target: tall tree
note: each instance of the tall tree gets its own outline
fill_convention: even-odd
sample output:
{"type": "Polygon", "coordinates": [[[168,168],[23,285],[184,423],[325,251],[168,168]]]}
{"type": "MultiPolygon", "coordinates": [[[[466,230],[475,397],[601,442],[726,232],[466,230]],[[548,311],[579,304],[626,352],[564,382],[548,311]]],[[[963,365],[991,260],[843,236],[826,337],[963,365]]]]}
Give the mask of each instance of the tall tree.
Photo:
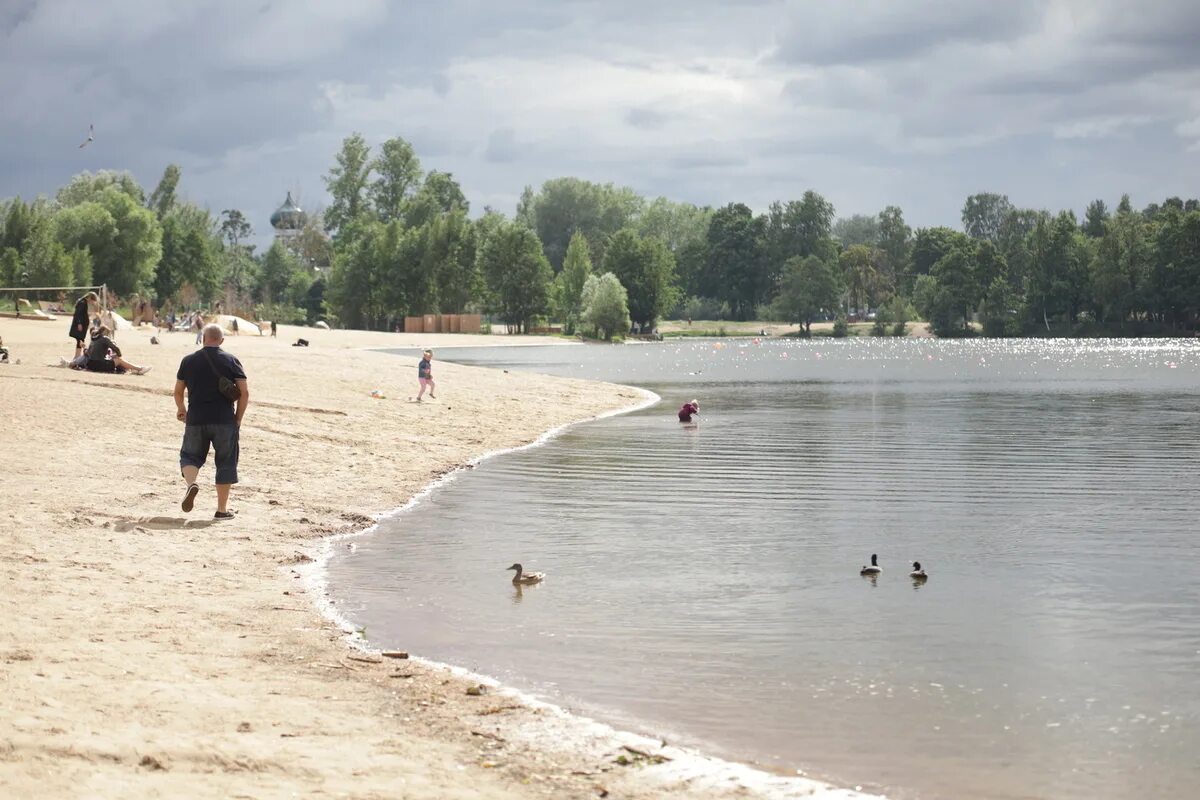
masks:
{"type": "Polygon", "coordinates": [[[1085,217],[1082,227],[1083,232],[1091,238],[1099,239],[1105,235],[1105,223],[1111,218],[1103,199],[1097,199],[1090,202],[1086,210],[1085,217]]]}
{"type": "MultiPolygon", "coordinates": [[[[369,193],[376,213],[382,221],[389,222],[403,218],[410,198],[415,193],[421,178],[421,165],[410,143],[398,136],[383,142],[378,157],[369,165],[377,177],[370,185],[369,193]]],[[[342,163],[339,155],[339,166],[342,163]]],[[[351,172],[348,166],[345,171],[351,172]]],[[[347,153],[344,145],[343,153],[347,153]]]]}
{"type": "Polygon", "coordinates": [[[426,176],[422,185],[409,202],[405,214],[406,224],[412,227],[420,227],[440,214],[448,214],[456,211],[469,212],[469,204],[460,186],[450,173],[432,170],[426,176]]]}
{"type": "Polygon", "coordinates": [[[96,173],[85,172],[75,175],[68,184],[60,189],[56,197],[61,206],[67,207],[90,201],[97,201],[107,189],[112,188],[126,195],[139,205],[143,205],[145,200],[144,190],[129,172],[103,170],[96,173]]]}
{"type": "Polygon", "coordinates": [[[846,218],[840,218],[833,224],[832,235],[845,249],[854,245],[865,245],[873,247],[879,244],[881,234],[879,217],[856,214],[846,218]]]}
{"type": "Polygon", "coordinates": [[[883,268],[888,282],[894,287],[899,287],[908,269],[908,261],[910,256],[912,230],[904,221],[902,210],[896,206],[888,206],[878,214],[878,247],[884,253],[883,268]]]}
{"type": "Polygon", "coordinates": [[[655,237],[642,238],[630,227],[617,233],[611,240],[603,262],[605,272],[613,273],[627,290],[631,319],[645,328],[652,328],[659,317],[673,306],[674,258],[663,242],[655,237]]]}
{"type": "Polygon", "coordinates": [[[482,244],[479,254],[480,268],[488,282],[496,310],[509,327],[519,333],[528,331],[534,318],[547,312],[549,304],[549,292],[553,273],[535,233],[522,224],[505,221],[496,227],[482,244]]]}
{"type": "Polygon", "coordinates": [[[176,201],[176,191],[181,175],[181,170],[179,166],[174,164],[170,164],[165,168],[162,178],[146,202],[147,207],[155,213],[160,221],[172,210],[176,201]]]}
{"type": "MultiPolygon", "coordinates": [[[[609,237],[634,221],[641,211],[644,200],[630,189],[609,184],[598,184],[576,178],[565,177],[545,181],[541,190],[532,200],[532,211],[537,233],[544,245],[545,254],[556,272],[561,267],[570,238],[577,231],[583,233],[587,239],[594,259],[602,262],[609,237]]],[[[526,204],[520,214],[523,218],[529,215],[526,204]]]]}
{"type": "Polygon", "coordinates": [[[993,193],[980,193],[969,196],[966,200],[962,212],[962,222],[964,230],[971,238],[997,241],[1001,228],[1007,216],[1014,208],[1007,196],[993,193]]]}
{"type": "Polygon", "coordinates": [[[1104,232],[1099,242],[1096,254],[1091,263],[1093,291],[1099,319],[1122,324],[1141,304],[1139,295],[1147,288],[1150,275],[1151,257],[1151,246],[1143,218],[1130,210],[1118,214],[1103,224],[1104,232]]]}
{"type": "Polygon", "coordinates": [[[813,254],[804,258],[794,257],[785,265],[780,292],[773,303],[773,315],[779,318],[804,325],[805,335],[811,335],[811,323],[824,312],[831,312],[836,308],[841,290],[837,272],[831,263],[824,261],[813,254]]]}
{"type": "Polygon", "coordinates": [[[555,279],[554,288],[555,304],[564,324],[566,333],[573,334],[583,316],[583,304],[582,299],[584,286],[592,275],[592,265],[587,241],[582,233],[576,232],[572,237],[567,249],[562,270],[555,279]]]}
{"type": "Polygon", "coordinates": [[[757,305],[764,302],[771,287],[768,279],[769,269],[765,243],[766,221],[761,217],[756,218],[748,207],[739,203],[733,203],[715,211],[708,231],[706,253],[707,259],[701,276],[697,283],[700,295],[728,302],[733,316],[742,320],[752,318],[757,305]]]}
{"type": "Polygon", "coordinates": [[[854,309],[864,310],[869,307],[874,296],[879,278],[877,264],[879,259],[875,250],[863,244],[857,244],[849,247],[840,254],[838,259],[843,284],[848,292],[850,301],[854,309]]]}
{"type": "Polygon", "coordinates": [[[253,228],[239,209],[226,209],[221,212],[222,220],[219,227],[220,232],[231,250],[237,250],[241,248],[241,241],[253,235],[253,228]]]}
{"type": "Polygon", "coordinates": [[[631,323],[627,302],[627,290],[613,273],[607,272],[602,275],[589,275],[581,293],[581,300],[583,304],[582,323],[591,329],[593,334],[609,342],[615,335],[629,330],[631,323]]]}
{"type": "Polygon", "coordinates": [[[970,239],[962,233],[946,227],[918,228],[913,241],[908,274],[906,278],[906,287],[912,287],[919,276],[930,273],[935,264],[956,248],[971,249],[970,239]]]}
{"type": "Polygon", "coordinates": [[[258,292],[260,301],[268,303],[279,303],[283,301],[295,274],[304,269],[298,260],[279,240],[275,240],[264,255],[258,273],[258,292]]]}
{"type": "Polygon", "coordinates": [[[324,213],[324,221],[327,231],[337,231],[359,217],[366,209],[366,188],[372,166],[369,147],[361,134],[355,133],[343,140],[342,147],[337,156],[335,164],[324,178],[325,185],[333,200],[324,213]]]}

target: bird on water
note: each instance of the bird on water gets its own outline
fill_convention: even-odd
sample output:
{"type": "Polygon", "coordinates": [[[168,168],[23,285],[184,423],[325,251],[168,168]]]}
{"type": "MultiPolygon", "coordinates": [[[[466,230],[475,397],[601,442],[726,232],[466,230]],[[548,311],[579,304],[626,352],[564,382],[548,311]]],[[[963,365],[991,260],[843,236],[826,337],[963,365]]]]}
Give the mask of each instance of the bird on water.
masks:
{"type": "Polygon", "coordinates": [[[871,554],[871,562],[870,566],[863,566],[860,571],[860,575],[868,576],[871,575],[878,575],[883,571],[877,564],[877,554],[871,554]]]}
{"type": "Polygon", "coordinates": [[[921,565],[920,562],[914,561],[912,564],[912,571],[909,576],[915,580],[922,581],[926,580],[928,577],[921,565]]]}
{"type": "Polygon", "coordinates": [[[515,563],[507,570],[516,570],[512,580],[513,585],[529,585],[541,582],[544,578],[545,574],[541,572],[535,572],[525,573],[520,563],[515,563]]]}

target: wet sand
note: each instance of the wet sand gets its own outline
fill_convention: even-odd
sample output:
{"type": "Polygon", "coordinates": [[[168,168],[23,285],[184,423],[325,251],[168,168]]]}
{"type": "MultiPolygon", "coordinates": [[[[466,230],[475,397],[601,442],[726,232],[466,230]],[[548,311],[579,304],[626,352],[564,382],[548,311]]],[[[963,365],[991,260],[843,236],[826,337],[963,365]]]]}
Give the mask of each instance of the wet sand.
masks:
{"type": "Polygon", "coordinates": [[[590,739],[566,738],[562,730],[587,730],[586,724],[490,687],[478,696],[466,692],[475,679],[422,661],[384,658],[354,649],[345,633],[320,615],[300,572],[331,534],[359,531],[439,477],[483,453],[532,441],[547,429],[640,402],[643,395],[627,387],[434,363],[439,399],[421,404],[406,402],[415,391],[416,361],[360,348],[511,342],[507,337],[409,336],[280,327],[280,337],[230,336],[225,346],[245,364],[253,400],[242,429],[241,480],[230,501],[237,520],[213,524],[212,463],[201,472],[202,489],[192,514],[182,514],[177,455],[182,429],[170,398],[179,358],[195,349],[190,333],[165,334],[152,346],[148,329],[117,334],[127,360],[154,368],[146,376],[90,374],[47,366],[72,353],[65,318],[54,322],[0,320],[0,333],[18,364],[0,365],[0,571],[0,795],[18,797],[530,797],[745,797],[744,780],[697,778],[667,761],[648,767],[641,747],[596,726],[590,739]],[[288,347],[299,335],[310,340],[310,348],[288,347]]]}

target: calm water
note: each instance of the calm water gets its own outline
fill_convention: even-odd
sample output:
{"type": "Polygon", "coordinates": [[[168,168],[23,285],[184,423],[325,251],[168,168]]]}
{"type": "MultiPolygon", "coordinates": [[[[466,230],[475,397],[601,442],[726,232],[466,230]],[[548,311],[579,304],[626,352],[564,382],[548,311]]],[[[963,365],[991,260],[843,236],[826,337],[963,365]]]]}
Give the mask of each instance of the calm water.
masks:
{"type": "MultiPolygon", "coordinates": [[[[904,798],[1160,798],[1193,796],[1200,773],[1200,576],[1196,487],[1200,457],[1200,349],[1194,341],[973,342],[969,341],[690,342],[643,346],[441,351],[439,358],[636,383],[663,395],[662,405],[578,427],[545,446],[493,459],[455,481],[330,564],[331,593],[374,642],[469,667],[609,721],[784,772],[795,771],[904,798]],[[549,574],[545,584],[517,592],[504,569],[514,560],[549,574]],[[673,411],[696,396],[704,414],[695,429],[678,425],[673,411]],[[876,582],[857,575],[873,551],[885,570],[876,582]],[[931,578],[919,587],[906,577],[910,560],[921,560],[931,578]]],[[[447,397],[470,388],[446,384],[447,397]]]]}

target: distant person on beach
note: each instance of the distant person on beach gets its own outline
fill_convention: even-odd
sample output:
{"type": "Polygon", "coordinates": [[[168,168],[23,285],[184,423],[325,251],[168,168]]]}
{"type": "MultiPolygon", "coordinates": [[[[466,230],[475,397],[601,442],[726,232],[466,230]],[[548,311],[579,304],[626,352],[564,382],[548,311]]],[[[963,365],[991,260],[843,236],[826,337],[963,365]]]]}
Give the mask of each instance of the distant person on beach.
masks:
{"type": "Polygon", "coordinates": [[[423,395],[428,387],[431,399],[436,399],[435,392],[435,383],[432,376],[432,369],[431,364],[433,357],[433,353],[430,349],[423,352],[423,357],[418,366],[419,392],[416,398],[416,402],[421,402],[423,395]]]}
{"type": "Polygon", "coordinates": [[[86,370],[91,372],[112,373],[122,374],[127,371],[131,371],[135,374],[140,375],[146,374],[151,368],[137,366],[125,360],[120,349],[111,338],[111,329],[103,324],[93,337],[87,353],[86,370]]]}
{"type": "Polygon", "coordinates": [[[180,469],[187,486],[181,507],[184,512],[191,512],[199,490],[197,479],[200,468],[206,463],[210,445],[215,452],[217,508],[214,520],[231,520],[235,515],[227,509],[231,486],[238,482],[238,473],[240,426],[249,402],[247,377],[239,360],[221,349],[225,334],[218,324],[209,324],[202,329],[203,347],[182,359],[178,370],[174,394],[178,420],[185,423],[180,455],[180,469]],[[223,392],[221,378],[226,379],[226,388],[231,382],[238,392],[236,401],[223,392]]]}
{"type": "Polygon", "coordinates": [[[272,320],[270,324],[270,334],[272,338],[277,338],[277,321],[272,320]]]}
{"type": "Polygon", "coordinates": [[[681,423],[691,423],[693,415],[698,415],[700,410],[698,400],[693,399],[690,402],[683,404],[678,413],[678,418],[681,423]]]}
{"type": "Polygon", "coordinates": [[[202,341],[202,333],[204,325],[203,315],[198,311],[193,319],[192,327],[195,332],[195,344],[200,345],[202,341]]]}
{"type": "Polygon", "coordinates": [[[75,359],[84,353],[84,341],[88,333],[90,316],[99,308],[99,299],[95,292],[89,292],[76,301],[69,336],[75,340],[75,359]]]}

